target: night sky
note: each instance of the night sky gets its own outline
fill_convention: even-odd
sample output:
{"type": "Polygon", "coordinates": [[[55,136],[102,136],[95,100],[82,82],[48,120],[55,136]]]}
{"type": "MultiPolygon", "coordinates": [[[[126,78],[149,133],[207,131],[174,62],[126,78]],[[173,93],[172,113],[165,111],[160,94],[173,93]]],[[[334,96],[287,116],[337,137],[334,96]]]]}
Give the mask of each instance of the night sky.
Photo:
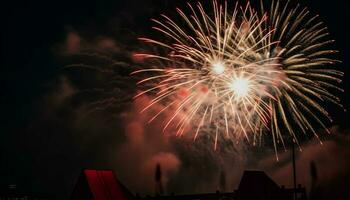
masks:
{"type": "MultiPolygon", "coordinates": [[[[203,144],[192,144],[178,140],[170,141],[156,133],[156,127],[140,127],[139,122],[143,120],[136,112],[137,104],[131,102],[130,98],[135,91],[135,81],[127,75],[133,70],[132,53],[142,49],[142,45],[137,41],[137,37],[150,34],[150,18],[155,17],[164,12],[174,12],[174,6],[185,7],[185,1],[157,0],[124,0],[28,1],[20,0],[1,2],[1,63],[0,84],[1,88],[0,107],[0,190],[10,184],[17,184],[19,190],[30,193],[49,196],[55,199],[67,199],[81,170],[85,168],[113,169],[121,180],[134,192],[145,194],[153,194],[153,182],[150,187],[143,187],[153,180],[154,164],[165,162],[163,169],[166,175],[168,192],[184,193],[205,192],[214,192],[217,187],[218,174],[224,169],[228,177],[229,190],[235,189],[244,168],[251,168],[264,170],[280,184],[291,185],[289,153],[281,153],[281,160],[277,165],[271,148],[264,148],[259,150],[243,147],[232,152],[224,151],[218,156],[203,144]],[[74,55],[84,48],[90,53],[95,51],[108,55],[119,62],[116,70],[105,67],[112,62],[102,58],[91,58],[91,55],[74,55]],[[80,63],[99,66],[105,69],[100,71],[65,68],[67,65],[80,63]],[[106,84],[115,75],[120,80],[112,85],[106,84]],[[136,175],[145,175],[145,179],[135,181],[136,175]],[[112,99],[109,95],[113,91],[118,93],[112,99]],[[144,137],[134,136],[140,131],[144,137]],[[99,109],[91,112],[95,105],[99,109]]],[[[347,187],[350,183],[350,113],[330,106],[329,109],[334,116],[333,135],[325,138],[325,145],[321,146],[312,140],[304,143],[305,150],[298,156],[300,181],[304,185],[310,185],[308,163],[314,160],[320,172],[323,185],[340,199],[346,199],[347,187]]],[[[344,107],[349,108],[349,87],[350,39],[349,34],[350,4],[343,0],[301,0],[302,4],[307,6],[312,12],[318,14],[328,27],[332,38],[336,39],[335,48],[341,52],[336,57],[344,62],[338,66],[345,72],[343,87],[345,91],[342,96],[344,107]]]]}

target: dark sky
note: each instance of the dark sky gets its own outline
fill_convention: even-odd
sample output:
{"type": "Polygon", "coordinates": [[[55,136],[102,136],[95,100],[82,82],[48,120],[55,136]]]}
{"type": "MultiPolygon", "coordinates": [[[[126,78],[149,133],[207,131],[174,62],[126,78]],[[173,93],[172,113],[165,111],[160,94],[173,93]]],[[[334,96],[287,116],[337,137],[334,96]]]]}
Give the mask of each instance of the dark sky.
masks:
{"type": "MultiPolygon", "coordinates": [[[[67,100],[63,99],[79,89],[89,87],[88,80],[92,79],[101,87],[105,86],[102,80],[108,75],[95,76],[90,74],[77,75],[62,69],[69,62],[87,58],[62,58],[62,51],[71,33],[73,43],[77,36],[88,48],[94,48],[99,45],[108,44],[113,38],[116,57],[125,55],[121,49],[125,49],[129,52],[137,51],[136,38],[140,35],[147,34],[150,26],[149,18],[156,16],[161,12],[173,12],[175,4],[181,6],[184,1],[151,0],[147,1],[129,0],[89,0],[31,1],[19,0],[1,2],[1,63],[0,84],[1,88],[0,107],[0,181],[1,187],[15,183],[23,190],[40,194],[50,195],[58,199],[66,199],[81,168],[111,168],[123,171],[126,167],[114,167],[125,160],[136,164],[139,162],[121,157],[124,148],[122,140],[128,140],[128,136],[118,136],[117,130],[121,128],[120,122],[114,123],[113,118],[105,120],[100,113],[82,118],[89,101],[84,99],[91,93],[80,93],[67,100]],[[79,77],[83,79],[82,83],[75,82],[79,77]],[[126,41],[130,41],[132,45],[128,46],[126,41]]],[[[344,106],[348,107],[350,102],[349,87],[350,39],[349,34],[350,6],[346,0],[306,0],[303,4],[307,5],[311,11],[318,13],[329,28],[329,32],[336,41],[336,49],[340,50],[339,59],[344,62],[340,66],[345,73],[343,86],[345,90],[343,98],[344,106]]],[[[168,168],[170,174],[176,171],[182,173],[181,177],[191,177],[191,167],[177,169],[180,161],[185,167],[187,162],[196,166],[201,164],[201,160],[188,159],[183,150],[176,153],[180,160],[172,154],[162,153],[150,157],[150,161],[165,158],[174,164],[168,168]]],[[[350,131],[349,114],[330,108],[334,113],[334,124],[342,134],[340,138],[345,137],[345,146],[350,144],[345,132],[350,131]]],[[[185,191],[174,182],[169,181],[170,187],[179,192],[203,192],[209,187],[203,186],[185,191]]],[[[127,110],[133,109],[131,105],[121,104],[117,99],[117,105],[111,109],[123,113],[127,110]]],[[[121,64],[123,76],[127,82],[128,65],[121,64]]],[[[165,146],[159,152],[172,152],[175,145],[165,146]]],[[[202,173],[218,166],[214,164],[206,169],[202,169],[202,173]]],[[[121,174],[122,178],[128,182],[130,176],[121,174]]],[[[342,149],[339,145],[331,143],[330,147],[342,149]]],[[[139,150],[135,150],[133,156],[137,159],[139,150]]],[[[207,177],[202,181],[211,181],[213,177],[207,177]]],[[[121,58],[122,62],[127,63],[131,60],[121,58]]],[[[103,98],[96,90],[93,94],[103,98]]],[[[337,141],[338,136],[330,141],[337,141]]],[[[245,168],[238,164],[238,169],[245,168]]],[[[136,183],[135,190],[140,187],[136,183]]],[[[209,159],[203,155],[203,159],[209,159]]]]}

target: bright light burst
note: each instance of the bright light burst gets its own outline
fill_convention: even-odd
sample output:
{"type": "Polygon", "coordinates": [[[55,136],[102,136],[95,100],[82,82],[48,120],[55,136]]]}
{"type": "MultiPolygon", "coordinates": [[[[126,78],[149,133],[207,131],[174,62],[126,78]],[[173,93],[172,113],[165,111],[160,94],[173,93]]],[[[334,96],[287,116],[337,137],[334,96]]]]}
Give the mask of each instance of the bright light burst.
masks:
{"type": "Polygon", "coordinates": [[[234,94],[235,97],[239,99],[243,98],[247,96],[249,92],[250,86],[249,80],[246,78],[242,78],[238,77],[233,79],[231,85],[231,89],[234,94]]]}
{"type": "Polygon", "coordinates": [[[150,95],[153,99],[141,112],[147,111],[157,103],[165,106],[151,118],[150,122],[159,117],[165,112],[172,112],[171,118],[165,120],[163,131],[174,125],[177,129],[177,135],[192,134],[195,140],[202,133],[210,134],[215,142],[214,147],[217,148],[218,139],[224,138],[236,141],[242,137],[255,144],[260,141],[263,133],[271,135],[277,153],[277,143],[284,145],[284,140],[287,136],[298,143],[298,133],[313,134],[318,138],[315,129],[315,123],[327,130],[325,120],[332,121],[328,113],[322,105],[323,102],[331,102],[341,106],[338,98],[329,91],[343,91],[338,86],[344,73],[334,69],[333,64],[339,62],[329,56],[337,51],[328,49],[333,40],[329,40],[327,28],[318,20],[318,16],[312,16],[306,8],[302,8],[298,5],[293,7],[289,1],[281,5],[280,1],[272,2],[269,9],[265,10],[262,2],[258,12],[249,3],[243,8],[236,3],[234,7],[227,4],[221,5],[213,1],[213,9],[205,9],[200,2],[195,6],[188,4],[188,11],[177,9],[178,17],[173,19],[165,15],[161,15],[161,20],[152,19],[156,26],[152,27],[165,37],[159,40],[147,38],[139,38],[144,42],[160,47],[164,53],[138,54],[149,59],[152,67],[148,69],[142,69],[132,73],[146,76],[138,84],[145,89],[134,98],[144,95],[150,95]]]}
{"type": "Polygon", "coordinates": [[[213,72],[214,72],[219,75],[220,74],[224,73],[225,69],[225,68],[224,64],[220,63],[221,62],[217,62],[213,64],[212,63],[212,68],[213,72]]]}

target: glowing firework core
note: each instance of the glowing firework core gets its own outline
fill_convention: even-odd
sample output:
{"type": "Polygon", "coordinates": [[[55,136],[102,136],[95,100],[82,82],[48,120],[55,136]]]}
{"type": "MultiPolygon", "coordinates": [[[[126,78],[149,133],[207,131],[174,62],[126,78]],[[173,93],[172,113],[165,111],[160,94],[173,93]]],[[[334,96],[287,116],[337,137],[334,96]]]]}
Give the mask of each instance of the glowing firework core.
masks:
{"type": "Polygon", "coordinates": [[[212,65],[212,69],[214,72],[214,73],[218,74],[218,75],[223,73],[225,71],[225,67],[223,63],[219,62],[217,62],[212,65]]]}
{"type": "Polygon", "coordinates": [[[235,78],[232,82],[230,87],[231,89],[234,93],[237,98],[243,98],[248,95],[250,88],[250,81],[246,78],[238,77],[240,78],[235,78]]]}

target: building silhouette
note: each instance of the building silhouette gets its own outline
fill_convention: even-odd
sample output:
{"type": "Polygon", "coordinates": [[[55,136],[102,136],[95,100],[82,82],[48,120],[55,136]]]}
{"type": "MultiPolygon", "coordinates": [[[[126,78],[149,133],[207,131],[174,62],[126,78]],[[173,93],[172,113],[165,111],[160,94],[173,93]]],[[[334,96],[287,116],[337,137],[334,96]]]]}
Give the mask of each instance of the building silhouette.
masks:
{"type": "Polygon", "coordinates": [[[118,180],[112,170],[83,170],[77,182],[71,195],[71,200],[128,200],[135,199],[134,195],[122,184],[118,180]]]}
{"type": "MultiPolygon", "coordinates": [[[[300,184],[296,189],[281,187],[278,185],[262,171],[245,171],[240,182],[238,189],[232,192],[222,192],[218,191],[214,193],[179,195],[172,194],[170,195],[160,195],[159,193],[154,196],[148,196],[142,197],[138,195],[133,195],[116,177],[112,170],[83,170],[76,184],[71,196],[71,200],[147,200],[294,200],[294,194],[296,194],[296,200],[306,200],[306,190],[300,184]]],[[[156,170],[156,182],[157,178],[157,167],[156,170]]]]}

